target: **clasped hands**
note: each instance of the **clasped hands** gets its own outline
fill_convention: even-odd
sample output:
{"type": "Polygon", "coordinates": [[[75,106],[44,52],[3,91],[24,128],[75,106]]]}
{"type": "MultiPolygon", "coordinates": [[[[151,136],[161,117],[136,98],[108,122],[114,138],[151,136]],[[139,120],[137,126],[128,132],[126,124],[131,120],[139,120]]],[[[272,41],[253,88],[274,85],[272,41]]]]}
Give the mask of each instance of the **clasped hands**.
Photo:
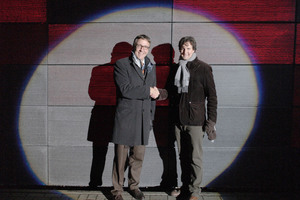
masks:
{"type": "Polygon", "coordinates": [[[159,97],[160,93],[157,87],[150,87],[150,94],[151,98],[156,99],[159,97]]]}

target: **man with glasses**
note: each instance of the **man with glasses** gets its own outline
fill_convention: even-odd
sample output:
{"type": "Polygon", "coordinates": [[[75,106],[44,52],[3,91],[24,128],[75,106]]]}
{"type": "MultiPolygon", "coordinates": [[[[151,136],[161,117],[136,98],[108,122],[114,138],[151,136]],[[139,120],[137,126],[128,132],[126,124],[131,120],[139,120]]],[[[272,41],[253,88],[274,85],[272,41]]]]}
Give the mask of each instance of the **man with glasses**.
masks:
{"type": "Polygon", "coordinates": [[[156,69],[147,56],[151,42],[149,37],[145,35],[139,35],[134,39],[132,55],[129,57],[118,60],[114,67],[114,77],[117,93],[117,103],[112,141],[115,145],[115,155],[113,163],[113,169],[112,178],[113,190],[111,191],[115,200],[123,200],[122,196],[124,181],[124,172],[128,163],[128,183],[129,193],[136,199],[141,200],[145,198],[139,187],[140,177],[145,151],[145,145],[148,145],[149,134],[152,127],[152,122],[154,119],[156,100],[160,94],[158,89],[156,87],[156,69]]]}

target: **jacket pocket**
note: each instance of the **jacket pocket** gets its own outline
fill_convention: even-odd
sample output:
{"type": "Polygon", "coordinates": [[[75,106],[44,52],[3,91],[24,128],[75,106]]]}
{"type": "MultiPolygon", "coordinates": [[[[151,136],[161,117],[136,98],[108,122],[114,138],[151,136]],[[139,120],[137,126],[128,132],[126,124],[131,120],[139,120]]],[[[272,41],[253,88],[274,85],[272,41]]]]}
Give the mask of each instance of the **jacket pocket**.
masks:
{"type": "Polygon", "coordinates": [[[201,123],[201,121],[203,121],[205,115],[204,102],[189,102],[190,108],[189,116],[191,124],[193,124],[197,125],[201,123]]]}

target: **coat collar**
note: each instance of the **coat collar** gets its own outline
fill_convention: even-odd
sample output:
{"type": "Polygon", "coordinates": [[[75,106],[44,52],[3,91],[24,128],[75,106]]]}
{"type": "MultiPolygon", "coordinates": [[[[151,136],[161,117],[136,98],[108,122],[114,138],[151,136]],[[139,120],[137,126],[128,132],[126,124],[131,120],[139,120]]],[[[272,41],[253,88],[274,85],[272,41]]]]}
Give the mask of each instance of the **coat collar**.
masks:
{"type": "MultiPolygon", "coordinates": [[[[150,60],[146,55],[145,60],[145,66],[148,66],[149,62],[150,64],[150,60]]],[[[134,62],[133,58],[134,60],[133,55],[132,53],[130,57],[129,57],[131,62],[134,63],[136,62],[134,62]]],[[[136,65],[137,64],[135,64],[135,65],[136,65]]]]}
{"type": "Polygon", "coordinates": [[[191,71],[198,67],[198,65],[192,64],[198,62],[198,58],[196,57],[193,61],[189,61],[186,65],[189,70],[191,71]]]}
{"type": "MultiPolygon", "coordinates": [[[[133,55],[132,54],[129,58],[130,61],[132,66],[133,66],[135,70],[142,79],[145,79],[147,77],[147,73],[148,73],[146,69],[145,72],[146,70],[146,74],[143,74],[141,68],[135,63],[133,59],[133,55]]],[[[147,69],[148,64],[149,66],[150,60],[146,55],[145,60],[145,66],[147,69]]]]}

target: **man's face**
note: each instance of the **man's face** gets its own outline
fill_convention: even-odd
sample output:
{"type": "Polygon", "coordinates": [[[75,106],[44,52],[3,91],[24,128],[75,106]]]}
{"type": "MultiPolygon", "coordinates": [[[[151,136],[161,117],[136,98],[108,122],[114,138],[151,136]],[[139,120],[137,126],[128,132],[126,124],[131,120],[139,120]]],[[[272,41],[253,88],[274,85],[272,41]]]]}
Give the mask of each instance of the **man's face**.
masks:
{"type": "Polygon", "coordinates": [[[143,60],[145,58],[149,51],[150,45],[150,44],[147,40],[143,39],[139,39],[137,42],[136,49],[134,53],[135,53],[135,55],[138,59],[143,60]]]}
{"type": "Polygon", "coordinates": [[[181,56],[184,60],[188,60],[193,54],[195,52],[192,45],[191,46],[190,42],[187,42],[183,44],[180,50],[180,54],[181,56]]]}

